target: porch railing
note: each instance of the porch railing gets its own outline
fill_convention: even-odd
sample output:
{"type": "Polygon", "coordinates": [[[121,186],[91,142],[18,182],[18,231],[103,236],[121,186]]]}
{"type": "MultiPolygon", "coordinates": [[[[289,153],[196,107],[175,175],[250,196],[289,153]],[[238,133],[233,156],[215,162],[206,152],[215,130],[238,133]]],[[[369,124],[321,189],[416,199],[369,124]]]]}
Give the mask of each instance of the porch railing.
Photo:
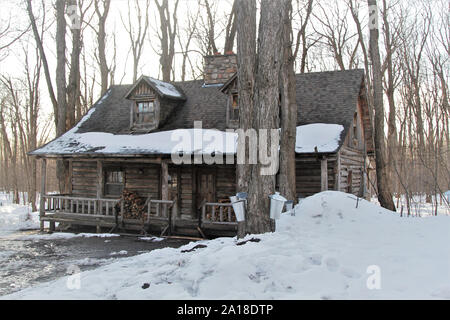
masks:
{"type": "Polygon", "coordinates": [[[172,213],[170,209],[172,209],[175,203],[175,201],[167,200],[155,200],[148,198],[145,204],[147,208],[147,222],[149,222],[150,218],[153,217],[162,218],[166,218],[168,219],[172,217],[172,213]],[[153,206],[155,208],[153,212],[152,210],[153,206]]]}
{"type": "Polygon", "coordinates": [[[204,202],[201,208],[202,222],[212,223],[229,224],[233,224],[237,223],[234,211],[231,203],[220,203],[204,202]]]}
{"type": "Polygon", "coordinates": [[[66,213],[85,214],[92,215],[115,216],[115,206],[119,201],[121,199],[106,199],[90,198],[74,197],[63,195],[44,195],[45,209],[45,213],[66,213]]]}

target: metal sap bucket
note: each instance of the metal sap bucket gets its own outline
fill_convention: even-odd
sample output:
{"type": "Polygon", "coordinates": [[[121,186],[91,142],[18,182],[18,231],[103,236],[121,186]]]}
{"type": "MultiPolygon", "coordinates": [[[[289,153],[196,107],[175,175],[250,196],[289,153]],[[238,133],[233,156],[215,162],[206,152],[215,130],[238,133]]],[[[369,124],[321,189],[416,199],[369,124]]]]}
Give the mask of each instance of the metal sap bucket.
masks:
{"type": "Polygon", "coordinates": [[[269,196],[271,200],[270,203],[270,218],[275,220],[279,219],[285,203],[287,200],[277,192],[276,193],[270,196],[269,196]]]}
{"type": "Polygon", "coordinates": [[[231,196],[229,197],[232,204],[232,206],[236,216],[236,220],[239,222],[241,222],[245,220],[245,205],[244,207],[245,200],[239,200],[237,196],[231,196]]]}

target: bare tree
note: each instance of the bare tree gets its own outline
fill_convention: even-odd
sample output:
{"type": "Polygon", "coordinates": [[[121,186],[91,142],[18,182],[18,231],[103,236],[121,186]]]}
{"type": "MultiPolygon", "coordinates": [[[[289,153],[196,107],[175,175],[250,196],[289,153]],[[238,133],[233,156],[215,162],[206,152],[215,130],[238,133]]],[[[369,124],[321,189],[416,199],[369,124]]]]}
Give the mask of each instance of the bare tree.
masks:
{"type": "Polygon", "coordinates": [[[173,10],[171,13],[169,9],[169,4],[168,0],[161,0],[161,4],[158,0],[155,0],[159,15],[160,27],[160,33],[157,34],[160,40],[161,50],[159,54],[163,81],[170,81],[172,71],[175,52],[175,38],[177,27],[178,21],[177,16],[177,12],[179,0],[176,0],[174,4],[173,10]]]}
{"type": "Polygon", "coordinates": [[[45,22],[45,1],[42,1],[42,10],[43,14],[41,31],[39,31],[33,11],[32,7],[31,0],[26,0],[27,10],[37,47],[38,47],[41,61],[44,69],[44,73],[47,85],[50,100],[53,106],[53,110],[54,116],[55,127],[58,127],[58,118],[59,120],[58,111],[58,104],[55,93],[53,88],[52,79],[50,75],[50,71],[46,54],[44,49],[43,42],[43,34],[45,22]]]}
{"type": "Polygon", "coordinates": [[[110,70],[108,66],[106,54],[106,23],[110,8],[111,0],[94,0],[94,4],[95,10],[98,20],[98,28],[99,29],[95,30],[97,37],[98,50],[98,54],[97,58],[100,70],[101,90],[101,95],[104,95],[108,89],[108,81],[110,70]]]}
{"type": "Polygon", "coordinates": [[[192,42],[197,31],[197,24],[199,17],[199,12],[197,11],[195,15],[189,14],[187,21],[187,25],[184,29],[184,33],[181,32],[180,28],[178,28],[177,33],[177,37],[179,45],[181,49],[182,60],[181,69],[181,81],[186,81],[186,75],[187,71],[186,70],[188,62],[191,67],[192,72],[192,76],[195,77],[195,73],[193,69],[193,63],[191,59],[190,50],[192,42]]]}
{"type": "Polygon", "coordinates": [[[127,21],[125,22],[121,15],[122,23],[129,36],[133,58],[133,83],[137,80],[137,76],[138,68],[141,56],[143,51],[144,43],[149,25],[149,12],[150,0],[146,0],[143,8],[141,8],[140,0],[134,0],[134,8],[136,12],[136,17],[131,17],[131,12],[130,1],[128,0],[128,12],[127,21]],[[134,27],[136,24],[137,21],[137,27],[134,27]]]}
{"type": "MultiPolygon", "coordinates": [[[[283,28],[283,37],[282,50],[283,48],[282,64],[280,72],[280,103],[281,107],[280,118],[281,129],[280,148],[280,165],[279,180],[280,192],[288,199],[295,200],[296,196],[296,168],[295,153],[296,137],[297,115],[296,90],[296,82],[294,68],[295,57],[292,51],[292,5],[290,0],[285,0],[286,12],[284,15],[283,28]]],[[[312,5],[312,0],[309,4],[312,5]]]]}
{"type": "Polygon", "coordinates": [[[79,13],[78,24],[71,27],[72,39],[72,49],[70,63],[70,68],[67,91],[67,121],[66,128],[69,129],[75,125],[77,113],[80,114],[79,108],[81,91],[80,93],[80,59],[82,47],[84,46],[82,39],[83,24],[87,10],[92,6],[92,0],[88,2],[81,0],[70,0],[68,3],[73,10],[78,9],[79,13]]]}
{"type": "MultiPolygon", "coordinates": [[[[261,129],[268,133],[279,128],[279,105],[280,83],[280,74],[283,56],[283,50],[273,50],[273,48],[281,48],[285,44],[283,32],[285,19],[289,16],[288,3],[291,0],[279,1],[262,0],[261,5],[261,10],[258,40],[258,55],[256,61],[256,71],[254,91],[253,122],[253,128],[259,132],[261,141],[261,129]]],[[[279,140],[271,135],[266,146],[259,144],[259,151],[260,161],[256,164],[251,166],[251,171],[248,186],[248,213],[246,221],[246,232],[253,234],[274,231],[274,226],[269,216],[270,204],[269,196],[275,192],[275,175],[263,173],[263,167],[275,165],[271,163],[264,163],[261,154],[278,151],[279,140]]]]}
{"type": "MultiPolygon", "coordinates": [[[[58,115],[58,120],[56,130],[56,134],[58,137],[62,135],[66,132],[67,97],[66,82],[66,58],[65,54],[66,48],[66,22],[65,18],[66,2],[63,0],[56,0],[56,19],[57,23],[56,38],[56,51],[57,55],[56,80],[57,95],[58,115]]],[[[65,193],[68,184],[67,177],[68,168],[65,165],[61,160],[57,162],[57,176],[59,180],[59,189],[61,193],[65,193]]]]}
{"type": "Polygon", "coordinates": [[[293,56],[295,60],[298,56],[301,45],[302,51],[301,49],[300,66],[300,72],[304,74],[306,67],[307,63],[307,59],[309,48],[317,43],[320,39],[320,37],[308,44],[307,35],[307,27],[310,20],[311,15],[313,8],[314,0],[307,0],[305,11],[306,11],[304,15],[298,3],[298,12],[297,12],[300,17],[300,28],[297,33],[296,38],[295,47],[293,56]]]}
{"type": "Polygon", "coordinates": [[[395,211],[395,206],[393,202],[392,194],[389,188],[388,174],[386,164],[386,158],[384,132],[384,119],[383,96],[381,62],[378,43],[379,33],[377,22],[378,19],[377,0],[368,0],[369,10],[369,16],[371,20],[369,23],[370,31],[370,55],[372,63],[373,90],[375,117],[375,142],[376,164],[377,180],[378,198],[381,206],[390,210],[395,211]]]}
{"type": "Polygon", "coordinates": [[[317,34],[324,40],[320,40],[319,43],[325,46],[332,55],[337,66],[342,70],[351,69],[355,67],[357,63],[357,51],[359,46],[359,42],[357,38],[357,34],[350,27],[348,23],[349,7],[344,7],[335,2],[329,3],[323,3],[321,2],[316,5],[320,10],[320,12],[312,13],[314,17],[320,24],[313,24],[313,27],[317,34]]]}
{"type": "Polygon", "coordinates": [[[228,53],[233,51],[237,28],[236,10],[237,6],[234,0],[229,13],[221,15],[218,11],[217,1],[199,0],[199,6],[204,9],[206,16],[200,15],[199,20],[199,26],[195,35],[196,38],[199,44],[202,55],[210,55],[218,53],[222,51],[222,46],[218,45],[218,41],[224,41],[223,52],[228,53]]]}
{"type": "Polygon", "coordinates": [[[236,8],[236,1],[234,1],[232,6],[231,11],[228,17],[225,32],[225,38],[224,51],[225,53],[234,51],[233,50],[234,45],[237,29],[236,8]]]}
{"type": "MultiPolygon", "coordinates": [[[[239,100],[240,110],[240,128],[245,131],[253,128],[254,108],[254,96],[256,61],[256,0],[236,0],[237,6],[237,49],[238,75],[237,79],[238,83],[239,100]]],[[[251,166],[246,158],[243,164],[237,164],[237,190],[243,192],[247,192],[248,190],[251,171],[251,166]]],[[[242,238],[246,234],[245,222],[240,222],[238,228],[238,237],[242,238]]],[[[244,140],[245,154],[248,155],[250,150],[244,140]]]]}

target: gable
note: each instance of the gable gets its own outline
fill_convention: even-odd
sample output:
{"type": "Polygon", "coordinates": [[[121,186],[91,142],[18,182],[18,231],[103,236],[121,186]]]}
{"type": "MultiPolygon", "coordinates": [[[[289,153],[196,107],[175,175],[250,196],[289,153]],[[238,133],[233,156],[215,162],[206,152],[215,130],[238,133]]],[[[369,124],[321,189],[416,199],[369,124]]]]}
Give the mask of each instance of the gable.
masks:
{"type": "Polygon", "coordinates": [[[185,94],[181,90],[171,83],[165,82],[146,76],[141,76],[126,94],[125,97],[127,99],[132,99],[141,97],[145,97],[147,95],[156,95],[162,98],[173,100],[178,100],[182,101],[186,100],[185,94]]]}

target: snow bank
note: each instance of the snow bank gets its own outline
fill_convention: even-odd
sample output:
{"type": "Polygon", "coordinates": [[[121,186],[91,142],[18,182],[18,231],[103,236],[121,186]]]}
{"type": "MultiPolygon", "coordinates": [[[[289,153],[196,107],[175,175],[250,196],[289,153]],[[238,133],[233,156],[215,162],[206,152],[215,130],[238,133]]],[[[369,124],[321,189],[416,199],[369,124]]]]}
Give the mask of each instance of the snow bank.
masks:
{"type": "Polygon", "coordinates": [[[67,289],[67,277],[2,297],[6,299],[437,299],[450,299],[450,254],[448,247],[450,240],[450,218],[446,216],[425,218],[401,218],[396,214],[364,200],[357,201],[355,197],[344,193],[327,191],[308,198],[295,208],[295,217],[284,213],[277,224],[277,232],[245,238],[257,238],[262,241],[238,245],[236,238],[222,238],[191,243],[179,249],[167,248],[124,259],[81,274],[81,289],[67,289]],[[373,274],[374,268],[379,271],[380,289],[368,289],[367,282],[373,274]],[[185,253],[180,251],[193,248],[199,244],[207,245],[185,253]],[[151,285],[145,289],[141,288],[145,282],[151,285]]]}
{"type": "Polygon", "coordinates": [[[14,204],[5,204],[3,201],[0,207],[0,231],[13,231],[25,229],[35,229],[39,228],[39,212],[31,212],[31,208],[27,206],[20,205],[14,204]]]}
{"type": "Polygon", "coordinates": [[[52,240],[69,239],[79,237],[84,237],[88,238],[95,237],[106,238],[113,237],[117,237],[121,236],[117,234],[103,233],[105,234],[89,233],[80,233],[76,234],[74,233],[56,232],[58,233],[46,234],[40,234],[28,235],[21,237],[18,238],[18,240],[33,240],[37,241],[42,240],[52,240]]]}

